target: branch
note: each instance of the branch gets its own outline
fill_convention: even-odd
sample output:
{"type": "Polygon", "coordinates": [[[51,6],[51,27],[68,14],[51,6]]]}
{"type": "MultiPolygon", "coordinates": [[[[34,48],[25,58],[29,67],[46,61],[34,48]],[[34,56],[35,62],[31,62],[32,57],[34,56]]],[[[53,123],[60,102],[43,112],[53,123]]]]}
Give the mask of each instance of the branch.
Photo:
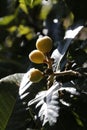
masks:
{"type": "Polygon", "coordinates": [[[78,72],[71,70],[66,70],[68,71],[58,72],[54,72],[54,76],[63,76],[67,75],[74,76],[80,76],[82,75],[78,72]]]}

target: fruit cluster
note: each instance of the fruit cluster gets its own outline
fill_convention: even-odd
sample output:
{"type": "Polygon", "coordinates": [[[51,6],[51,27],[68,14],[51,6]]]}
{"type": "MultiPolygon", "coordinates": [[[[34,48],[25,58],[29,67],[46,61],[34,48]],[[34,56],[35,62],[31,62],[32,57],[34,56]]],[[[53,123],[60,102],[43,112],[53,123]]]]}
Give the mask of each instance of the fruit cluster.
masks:
{"type": "MultiPolygon", "coordinates": [[[[41,64],[46,63],[47,64],[47,68],[50,69],[52,68],[52,60],[49,55],[50,50],[51,52],[52,46],[52,39],[51,38],[47,36],[44,36],[42,37],[38,39],[37,38],[36,45],[36,49],[32,51],[29,55],[29,60],[30,58],[31,62],[38,64],[41,64]]],[[[29,80],[35,83],[40,81],[44,76],[44,73],[37,69],[34,69],[34,68],[30,70],[29,80]]]]}
{"type": "Polygon", "coordinates": [[[38,69],[33,69],[35,68],[30,69],[29,78],[29,80],[33,82],[34,83],[36,83],[40,81],[45,75],[47,78],[47,86],[48,90],[50,86],[51,87],[53,84],[55,77],[60,76],[67,76],[65,75],[71,76],[75,76],[75,77],[80,75],[78,72],[70,70],[59,72],[55,71],[57,72],[53,72],[52,66],[53,64],[53,59],[50,57],[49,52],[51,51],[52,47],[52,39],[50,37],[46,36],[45,36],[41,38],[39,38],[36,42],[36,50],[34,50],[29,54],[29,58],[31,61],[32,62],[39,64],[43,64],[43,63],[47,64],[47,68],[46,69],[44,72],[42,72],[38,69]]]}

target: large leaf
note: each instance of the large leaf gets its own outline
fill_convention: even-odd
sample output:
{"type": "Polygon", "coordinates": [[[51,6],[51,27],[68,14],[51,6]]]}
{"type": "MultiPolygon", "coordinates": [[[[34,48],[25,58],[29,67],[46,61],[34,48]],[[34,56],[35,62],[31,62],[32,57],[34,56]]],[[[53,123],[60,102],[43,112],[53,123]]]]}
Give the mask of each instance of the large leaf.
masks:
{"type": "Polygon", "coordinates": [[[76,88],[70,87],[60,87],[59,83],[58,82],[54,82],[56,83],[49,89],[45,91],[42,91],[37,94],[35,98],[28,102],[28,106],[30,107],[30,106],[35,104],[35,109],[39,109],[39,111],[37,115],[40,119],[42,122],[43,127],[47,122],[50,126],[51,126],[55,124],[57,121],[59,114],[60,105],[58,105],[59,103],[59,101],[62,105],[70,107],[69,106],[72,104],[68,101],[75,96],[78,96],[79,94],[80,93],[76,91],[76,88]],[[66,98],[67,96],[67,92],[69,96],[68,98],[66,98]],[[64,95],[61,95],[62,94],[64,95]],[[62,96],[64,97],[61,97],[62,96]]]}
{"type": "Polygon", "coordinates": [[[18,92],[17,94],[18,90],[22,76],[24,75],[22,74],[13,74],[15,75],[11,75],[4,78],[0,80],[0,128],[1,130],[5,130],[7,127],[9,119],[10,120],[12,113],[13,112],[16,101],[18,94],[18,92]]]}
{"type": "Polygon", "coordinates": [[[15,98],[8,92],[0,92],[0,128],[1,130],[5,130],[9,119],[10,117],[10,113],[11,115],[15,102],[15,98]]]}
{"type": "Polygon", "coordinates": [[[58,90],[59,84],[57,83],[55,83],[49,90],[45,91],[43,91],[37,94],[35,98],[33,100],[29,101],[28,106],[30,106],[35,103],[37,103],[35,108],[38,109],[36,108],[40,107],[40,109],[38,113],[38,117],[40,117],[40,119],[42,122],[43,127],[46,123],[49,123],[49,125],[52,125],[56,123],[57,121],[57,117],[59,116],[58,111],[59,111],[58,100],[58,90]]]}
{"type": "Polygon", "coordinates": [[[59,70],[60,72],[60,63],[67,51],[69,47],[72,42],[73,38],[74,40],[75,38],[82,29],[84,26],[82,24],[78,23],[76,24],[75,22],[75,25],[71,26],[65,33],[64,39],[63,40],[59,42],[58,47],[58,48],[54,50],[51,57],[54,58],[54,63],[53,67],[54,71],[59,70]]]}

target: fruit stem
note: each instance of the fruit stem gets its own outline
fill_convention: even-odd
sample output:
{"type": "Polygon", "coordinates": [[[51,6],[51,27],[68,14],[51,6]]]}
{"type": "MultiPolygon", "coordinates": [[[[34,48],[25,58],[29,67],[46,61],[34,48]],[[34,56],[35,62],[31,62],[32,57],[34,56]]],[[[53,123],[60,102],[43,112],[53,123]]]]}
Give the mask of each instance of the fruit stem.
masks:
{"type": "Polygon", "coordinates": [[[77,75],[78,76],[82,75],[80,73],[72,70],[65,70],[67,71],[59,72],[54,72],[54,76],[63,76],[67,75],[76,76],[77,75]]]}
{"type": "Polygon", "coordinates": [[[46,63],[48,67],[46,68],[51,69],[52,69],[53,60],[50,56],[49,53],[47,53],[45,54],[46,58],[46,62],[44,63],[46,63]]]}
{"type": "MultiPolygon", "coordinates": [[[[47,64],[47,68],[48,70],[52,70],[53,59],[50,57],[49,53],[46,53],[45,56],[46,56],[46,60],[45,63],[47,64]]],[[[54,73],[50,74],[48,74],[47,83],[47,89],[48,89],[53,85],[54,79],[54,73]]]]}
{"type": "Polygon", "coordinates": [[[54,75],[52,74],[48,76],[47,81],[48,81],[47,84],[47,89],[48,89],[53,85],[54,79],[54,75]]]}

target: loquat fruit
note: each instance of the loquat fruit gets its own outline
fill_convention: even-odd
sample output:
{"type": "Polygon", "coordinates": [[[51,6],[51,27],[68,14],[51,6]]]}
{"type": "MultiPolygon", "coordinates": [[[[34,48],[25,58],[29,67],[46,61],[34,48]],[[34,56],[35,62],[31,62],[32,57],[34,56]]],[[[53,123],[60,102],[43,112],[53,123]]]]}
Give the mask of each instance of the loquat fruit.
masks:
{"type": "Polygon", "coordinates": [[[38,82],[43,78],[43,74],[40,70],[32,68],[31,70],[30,68],[29,79],[29,80],[33,82],[33,83],[37,83],[38,82]]]}
{"type": "Polygon", "coordinates": [[[44,53],[47,53],[51,51],[52,47],[52,40],[49,36],[46,36],[42,37],[38,39],[37,38],[36,44],[36,48],[44,53]]]}
{"type": "Polygon", "coordinates": [[[33,50],[29,55],[29,59],[33,62],[38,64],[43,63],[44,63],[45,57],[45,56],[41,51],[37,50],[33,50]]]}

